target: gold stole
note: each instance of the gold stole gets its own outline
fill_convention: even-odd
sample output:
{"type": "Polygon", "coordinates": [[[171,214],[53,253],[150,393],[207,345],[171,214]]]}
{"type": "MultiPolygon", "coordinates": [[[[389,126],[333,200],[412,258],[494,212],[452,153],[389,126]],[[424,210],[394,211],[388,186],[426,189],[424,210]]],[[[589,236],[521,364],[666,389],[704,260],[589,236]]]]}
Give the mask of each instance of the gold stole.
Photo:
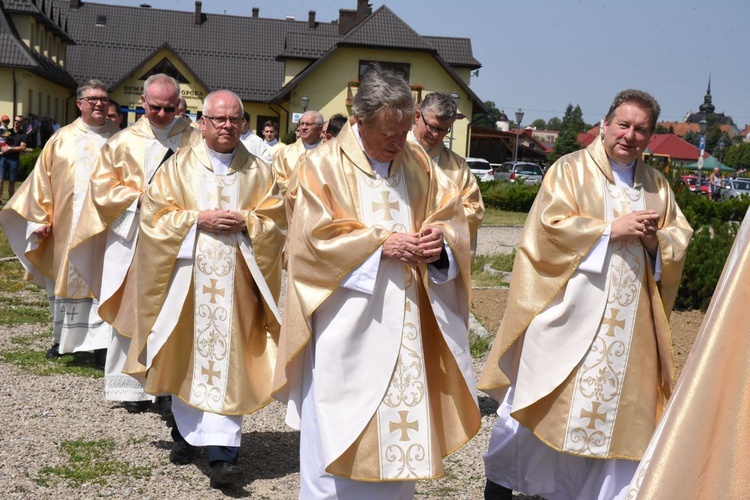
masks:
{"type": "MultiPolygon", "coordinates": [[[[633,238],[608,245],[607,302],[602,320],[591,345],[577,371],[563,449],[572,453],[597,457],[606,457],[609,451],[619,403],[624,383],[632,341],[646,257],[641,241],[633,238]]],[[[634,188],[614,186],[603,177],[604,186],[605,218],[611,221],[632,211],[645,209],[645,200],[640,186],[634,188]]]]}
{"type": "MultiPolygon", "coordinates": [[[[228,380],[232,326],[234,280],[236,261],[237,234],[217,234],[197,230],[194,272],[194,324],[193,347],[194,358],[189,405],[218,414],[223,410],[228,380]]],[[[222,176],[201,167],[200,181],[200,210],[215,208],[219,205],[222,209],[237,210],[239,191],[239,175],[235,172],[222,176]]]]}
{"type": "MultiPolygon", "coordinates": [[[[72,229],[74,229],[77,221],[79,220],[94,164],[102,148],[108,137],[91,131],[76,129],[76,146],[77,144],[74,179],[72,229]]],[[[90,289],[77,269],[69,261],[68,271],[67,297],[90,297],[90,289]]],[[[71,230],[68,235],[68,240],[66,248],[70,248],[75,232],[71,230]]],[[[80,127],[86,127],[82,123],[80,127]]]]}
{"type": "MultiPolygon", "coordinates": [[[[399,353],[394,371],[384,397],[376,412],[375,418],[371,422],[377,425],[378,450],[380,466],[380,478],[387,480],[430,478],[435,476],[432,455],[436,453],[440,458],[440,451],[435,449],[431,441],[431,417],[427,386],[418,301],[417,277],[414,268],[403,265],[405,295],[403,328],[399,353]]],[[[378,225],[390,230],[412,232],[413,224],[404,177],[401,170],[386,179],[373,179],[357,169],[363,222],[369,226],[378,225]]]]}

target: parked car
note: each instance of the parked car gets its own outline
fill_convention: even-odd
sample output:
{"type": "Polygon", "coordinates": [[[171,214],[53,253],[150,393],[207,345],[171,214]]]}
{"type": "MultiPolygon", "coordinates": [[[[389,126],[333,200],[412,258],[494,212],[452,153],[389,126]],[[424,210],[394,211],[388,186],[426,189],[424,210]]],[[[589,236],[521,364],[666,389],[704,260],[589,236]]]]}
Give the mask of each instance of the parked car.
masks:
{"type": "Polygon", "coordinates": [[[518,161],[515,162],[512,161],[501,164],[494,172],[494,179],[505,180],[512,182],[522,179],[525,184],[541,184],[544,174],[544,172],[541,166],[535,163],[518,161]]]}
{"type": "Polygon", "coordinates": [[[467,157],[465,160],[478,181],[484,181],[493,180],[494,178],[493,168],[487,160],[482,158],[477,158],[467,157]]]}
{"type": "MultiPolygon", "coordinates": [[[[697,176],[693,175],[683,175],[682,178],[682,186],[687,187],[690,191],[695,192],[696,190],[697,176]]],[[[709,192],[709,185],[707,177],[701,176],[701,183],[700,194],[708,196],[709,192]]]]}
{"type": "Polygon", "coordinates": [[[738,197],[745,195],[750,195],[750,179],[744,178],[730,179],[723,179],[721,183],[721,188],[719,196],[721,200],[725,200],[738,197]]]}

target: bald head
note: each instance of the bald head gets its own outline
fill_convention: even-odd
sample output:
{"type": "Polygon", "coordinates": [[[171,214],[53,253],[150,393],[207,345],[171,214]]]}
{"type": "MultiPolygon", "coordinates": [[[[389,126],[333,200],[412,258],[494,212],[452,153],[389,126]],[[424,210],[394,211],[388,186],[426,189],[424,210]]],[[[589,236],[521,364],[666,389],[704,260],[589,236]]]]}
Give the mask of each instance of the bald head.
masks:
{"type": "Polygon", "coordinates": [[[205,98],[201,123],[201,130],[206,143],[210,149],[222,153],[227,153],[233,151],[240,139],[243,109],[241,99],[233,92],[226,90],[219,90],[211,93],[205,98]]]}

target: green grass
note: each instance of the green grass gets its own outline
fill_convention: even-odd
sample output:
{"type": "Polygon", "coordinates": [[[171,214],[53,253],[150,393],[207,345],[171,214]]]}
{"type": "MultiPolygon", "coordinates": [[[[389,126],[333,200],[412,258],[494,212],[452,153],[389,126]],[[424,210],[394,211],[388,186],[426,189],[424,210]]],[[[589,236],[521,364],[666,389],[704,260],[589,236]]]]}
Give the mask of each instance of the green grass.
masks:
{"type": "Polygon", "coordinates": [[[67,354],[55,359],[47,359],[45,355],[51,343],[51,335],[48,328],[35,333],[22,335],[13,335],[10,339],[11,349],[0,351],[0,362],[13,365],[30,374],[40,376],[47,376],[65,374],[69,374],[77,376],[95,378],[103,378],[103,372],[94,367],[93,353],[79,353],[67,354]]]}
{"type": "Polygon", "coordinates": [[[502,276],[494,274],[485,270],[488,264],[491,269],[501,272],[511,272],[515,256],[515,249],[509,254],[477,255],[472,267],[472,280],[475,286],[480,287],[495,287],[508,286],[508,282],[502,276]]]}
{"type": "Polygon", "coordinates": [[[528,214],[524,212],[513,212],[500,210],[486,207],[482,226],[522,226],[525,224],[528,214]]]}
{"type": "Polygon", "coordinates": [[[471,330],[469,332],[469,341],[470,351],[472,358],[481,358],[485,353],[489,351],[492,345],[493,340],[493,336],[482,336],[478,335],[475,331],[471,330]]]}
{"type": "Polygon", "coordinates": [[[92,441],[80,440],[66,441],[62,442],[61,448],[67,456],[66,464],[56,467],[43,467],[35,481],[42,486],[49,486],[59,479],[66,481],[70,487],[75,487],[87,483],[106,485],[108,477],[115,475],[119,482],[124,477],[139,479],[151,476],[152,467],[135,466],[123,461],[115,460],[111,457],[116,447],[115,441],[109,438],[92,441]]]}

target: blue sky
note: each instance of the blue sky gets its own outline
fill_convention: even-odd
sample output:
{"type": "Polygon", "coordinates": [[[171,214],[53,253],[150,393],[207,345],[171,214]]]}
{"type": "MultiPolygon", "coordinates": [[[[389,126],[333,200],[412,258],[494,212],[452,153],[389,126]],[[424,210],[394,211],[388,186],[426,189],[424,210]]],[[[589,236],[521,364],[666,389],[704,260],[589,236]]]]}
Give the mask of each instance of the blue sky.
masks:
{"type": "MultiPolygon", "coordinates": [[[[473,77],[471,87],[482,99],[493,101],[510,116],[520,107],[525,111],[524,125],[538,118],[561,117],[567,104],[580,104],[587,122],[594,123],[605,114],[614,95],[624,88],[634,87],[651,92],[661,105],[662,120],[681,121],[689,110],[695,111],[702,102],[710,72],[713,101],[717,111],[730,115],[741,130],[750,120],[750,88],[747,34],[750,24],[750,0],[631,0],[627,2],[612,2],[604,0],[537,0],[529,2],[514,2],[503,0],[413,0],[394,2],[371,0],[374,10],[385,4],[420,34],[471,38],[475,57],[482,63],[478,79],[473,77]]],[[[289,15],[306,21],[309,10],[315,10],[317,21],[327,22],[337,18],[339,8],[356,8],[356,0],[203,0],[203,12],[250,16],[253,6],[260,8],[260,17],[283,18],[289,15]]],[[[99,0],[88,2],[137,6],[146,2],[154,8],[189,11],[194,10],[195,0],[99,0]]]]}

